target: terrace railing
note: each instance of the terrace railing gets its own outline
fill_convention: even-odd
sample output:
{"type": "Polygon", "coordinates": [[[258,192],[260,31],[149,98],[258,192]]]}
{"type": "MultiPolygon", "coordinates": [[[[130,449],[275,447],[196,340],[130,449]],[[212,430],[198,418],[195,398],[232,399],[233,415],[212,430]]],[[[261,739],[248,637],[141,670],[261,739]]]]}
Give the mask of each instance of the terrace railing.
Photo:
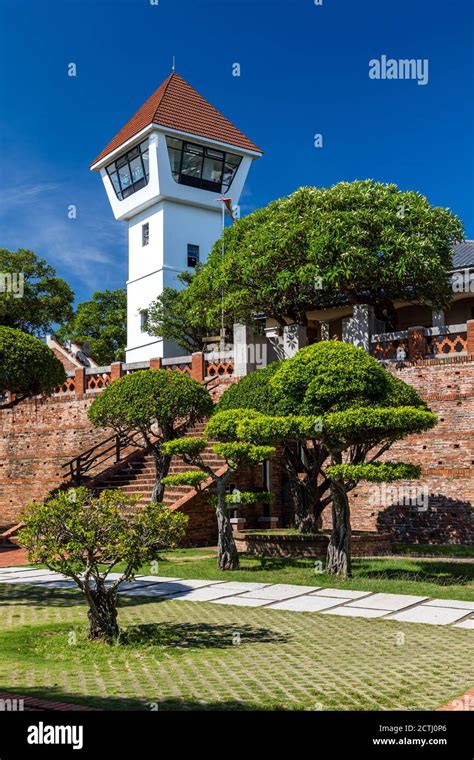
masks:
{"type": "Polygon", "coordinates": [[[434,327],[413,327],[408,330],[375,335],[371,336],[371,355],[383,362],[414,361],[456,356],[460,357],[471,355],[474,351],[474,319],[466,323],[453,325],[445,325],[434,327]]]}
{"type": "Polygon", "coordinates": [[[59,396],[93,394],[100,392],[118,378],[142,370],[146,370],[150,368],[179,372],[187,375],[201,383],[205,383],[210,380],[229,379],[233,377],[234,369],[233,353],[230,351],[207,354],[198,352],[188,356],[183,356],[164,359],[153,359],[148,361],[131,363],[124,363],[116,362],[111,365],[95,368],[80,368],[66,373],[66,380],[62,385],[55,388],[54,395],[59,396]]]}

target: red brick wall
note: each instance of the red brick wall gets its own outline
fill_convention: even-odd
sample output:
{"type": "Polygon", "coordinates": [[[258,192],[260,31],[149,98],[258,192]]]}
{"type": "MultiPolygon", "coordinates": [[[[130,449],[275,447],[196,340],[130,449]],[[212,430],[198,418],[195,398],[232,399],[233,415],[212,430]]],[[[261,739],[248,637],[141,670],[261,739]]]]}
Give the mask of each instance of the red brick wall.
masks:
{"type": "MultiPolygon", "coordinates": [[[[93,399],[91,395],[77,396],[72,394],[65,397],[54,397],[24,402],[9,410],[0,410],[0,527],[18,522],[21,509],[29,502],[45,498],[49,492],[62,483],[64,471],[61,465],[110,436],[112,431],[95,431],[89,424],[87,412],[93,399]]],[[[211,544],[215,537],[215,513],[206,506],[207,500],[204,495],[193,499],[182,511],[190,516],[189,543],[211,544]]],[[[263,486],[263,473],[261,465],[238,474],[233,481],[241,491],[254,490],[263,486]]],[[[272,485],[275,491],[273,514],[280,516],[280,468],[275,464],[272,469],[272,485]]],[[[248,527],[257,527],[257,510],[252,506],[242,511],[248,519],[248,527]]]]}
{"type": "Polygon", "coordinates": [[[72,396],[58,398],[38,399],[22,403],[12,409],[0,411],[0,525],[17,522],[20,509],[30,501],[43,498],[62,482],[62,464],[107,437],[110,433],[92,430],[87,419],[87,412],[92,400],[91,396],[72,396]]]}
{"type": "MultiPolygon", "coordinates": [[[[397,373],[399,377],[416,387],[440,418],[438,427],[423,436],[413,436],[397,444],[388,455],[390,459],[414,461],[424,468],[423,479],[414,485],[428,489],[429,509],[421,512],[417,507],[395,503],[373,504],[373,486],[361,485],[351,497],[354,530],[390,530],[397,540],[410,541],[472,543],[474,536],[473,516],[474,490],[474,362],[458,362],[406,368],[397,373]]],[[[26,402],[10,410],[0,410],[0,525],[15,523],[22,507],[31,500],[43,498],[62,482],[61,464],[106,438],[111,433],[91,430],[87,418],[87,411],[92,400],[91,396],[71,396],[26,402]]],[[[274,497],[272,513],[280,518],[280,524],[290,524],[291,517],[284,499],[285,485],[278,458],[272,466],[271,486],[274,497]]],[[[238,483],[239,490],[252,490],[262,485],[262,468],[256,468],[240,475],[238,483]]],[[[248,527],[256,525],[256,516],[251,509],[247,511],[248,527]]],[[[330,510],[324,516],[324,527],[330,526],[330,510]]],[[[196,500],[193,510],[200,506],[196,500]]]]}

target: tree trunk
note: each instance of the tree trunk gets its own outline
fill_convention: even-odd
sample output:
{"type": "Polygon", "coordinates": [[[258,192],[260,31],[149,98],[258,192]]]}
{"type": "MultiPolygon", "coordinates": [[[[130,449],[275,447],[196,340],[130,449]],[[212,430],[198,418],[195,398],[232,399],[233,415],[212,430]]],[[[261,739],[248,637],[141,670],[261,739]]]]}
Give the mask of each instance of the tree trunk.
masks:
{"type": "Polygon", "coordinates": [[[95,589],[87,589],[86,596],[89,606],[88,614],[89,622],[89,640],[95,640],[110,641],[119,637],[119,628],[117,622],[117,591],[107,591],[103,583],[99,582],[95,589]]]}
{"type": "Polygon", "coordinates": [[[294,447],[285,447],[286,470],[288,475],[294,510],[295,527],[302,533],[316,533],[322,525],[318,479],[318,475],[320,471],[320,465],[318,461],[318,452],[312,448],[304,447],[304,456],[306,461],[305,472],[305,480],[299,477],[301,468],[294,447]]]}
{"type": "Polygon", "coordinates": [[[295,501],[295,526],[302,534],[315,534],[318,530],[318,521],[315,515],[314,510],[315,504],[317,500],[317,487],[316,483],[299,481],[297,485],[297,497],[295,501]]]}
{"type": "Polygon", "coordinates": [[[171,462],[171,457],[166,457],[158,453],[153,452],[156,474],[151,496],[151,502],[162,502],[164,497],[165,490],[165,486],[162,481],[168,474],[171,462]]]}
{"type": "Polygon", "coordinates": [[[352,576],[351,561],[351,537],[350,508],[347,494],[343,481],[333,481],[331,488],[333,501],[332,504],[332,516],[333,526],[327,553],[327,573],[345,579],[352,576]]]}
{"type": "Polygon", "coordinates": [[[239,569],[239,558],[228,513],[227,505],[225,499],[225,482],[217,482],[217,502],[216,511],[218,527],[218,552],[217,565],[219,570],[235,570],[239,569]]]}

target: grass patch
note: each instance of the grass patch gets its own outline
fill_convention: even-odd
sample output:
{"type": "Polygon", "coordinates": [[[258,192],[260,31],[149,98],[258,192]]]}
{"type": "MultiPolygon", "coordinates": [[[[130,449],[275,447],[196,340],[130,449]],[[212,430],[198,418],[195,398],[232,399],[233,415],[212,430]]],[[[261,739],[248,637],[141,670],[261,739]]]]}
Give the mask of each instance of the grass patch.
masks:
{"type": "Polygon", "coordinates": [[[285,583],[350,589],[376,592],[409,594],[474,601],[474,564],[437,561],[405,557],[396,557],[376,559],[354,559],[353,564],[354,577],[347,581],[337,581],[324,573],[320,573],[314,559],[258,558],[241,554],[241,570],[230,572],[217,570],[215,558],[200,558],[194,549],[180,550],[178,562],[174,552],[167,552],[152,568],[148,564],[141,569],[141,574],[156,574],[163,576],[200,579],[250,581],[273,583],[285,583]],[[183,552],[187,552],[187,561],[183,563],[183,552]]]}
{"type": "Polygon", "coordinates": [[[470,649],[473,633],[466,630],[374,620],[351,619],[319,614],[232,607],[215,604],[122,598],[118,618],[124,634],[120,644],[89,643],[86,639],[86,609],[79,594],[67,591],[0,584],[0,652],[0,690],[108,709],[211,710],[433,710],[470,689],[474,679],[470,649]]]}
{"type": "Polygon", "coordinates": [[[396,554],[420,556],[439,557],[466,558],[474,558],[474,546],[464,545],[429,545],[407,544],[393,544],[393,549],[396,554]]]}

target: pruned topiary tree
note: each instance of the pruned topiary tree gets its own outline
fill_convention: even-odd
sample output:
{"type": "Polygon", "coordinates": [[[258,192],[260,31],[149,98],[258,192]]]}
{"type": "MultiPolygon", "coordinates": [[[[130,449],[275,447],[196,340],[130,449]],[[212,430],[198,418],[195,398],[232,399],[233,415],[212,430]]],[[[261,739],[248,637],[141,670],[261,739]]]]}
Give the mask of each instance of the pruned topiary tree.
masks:
{"type": "MultiPolygon", "coordinates": [[[[314,463],[313,471],[306,471],[314,479],[309,489],[318,495],[312,502],[312,521],[319,517],[325,507],[332,503],[333,524],[328,554],[327,571],[347,578],[351,572],[351,532],[348,493],[362,480],[379,482],[401,479],[417,479],[420,469],[412,464],[386,462],[380,459],[398,439],[433,428],[437,420],[413,388],[393,376],[363,350],[340,342],[330,341],[317,343],[301,350],[292,358],[282,362],[268,380],[278,416],[245,412],[238,422],[235,433],[237,439],[258,445],[299,444],[307,458],[314,463]]],[[[255,400],[255,388],[250,397],[255,400]]]]}
{"type": "Polygon", "coordinates": [[[151,369],[136,372],[116,380],[95,398],[88,412],[89,418],[94,426],[112,429],[121,435],[135,435],[134,444],[151,453],[154,461],[156,474],[151,500],[160,502],[163,498],[165,485],[163,479],[168,473],[172,455],[166,454],[162,444],[184,435],[194,424],[210,416],[213,411],[213,402],[206,388],[186,375],[172,371],[151,369]]]}
{"type": "Polygon", "coordinates": [[[89,639],[113,640],[120,634],[117,619],[117,593],[123,583],[132,579],[141,565],[157,558],[161,550],[176,546],[184,533],[187,517],[179,512],[174,512],[155,502],[142,509],[133,509],[136,499],[118,491],[103,490],[97,498],[85,487],[57,492],[42,503],[32,503],[26,508],[22,517],[24,524],[18,535],[19,542],[27,550],[30,562],[41,564],[72,579],[83,594],[88,605],[89,639]],[[117,579],[109,579],[109,575],[119,564],[124,566],[117,579]]]}
{"type": "Polygon", "coordinates": [[[252,412],[233,411],[216,413],[207,424],[205,430],[205,438],[183,438],[164,444],[163,449],[168,456],[178,456],[188,465],[197,469],[177,475],[166,476],[165,482],[171,485],[188,485],[199,489],[201,484],[209,478],[215,483],[216,497],[215,503],[218,529],[218,548],[217,567],[222,570],[236,570],[239,566],[239,559],[229,517],[229,510],[236,507],[227,498],[226,490],[229,481],[242,465],[255,465],[272,458],[275,450],[273,446],[260,445],[239,441],[237,437],[237,426],[242,419],[252,416],[252,412]],[[209,444],[208,437],[217,440],[212,446],[213,452],[223,459],[224,465],[217,469],[204,461],[202,454],[209,444]]]}
{"type": "Polygon", "coordinates": [[[8,392],[14,395],[13,399],[2,406],[12,406],[31,396],[49,392],[55,387],[62,384],[66,378],[64,367],[47,345],[40,340],[18,329],[0,326],[0,397],[8,392]]]}

